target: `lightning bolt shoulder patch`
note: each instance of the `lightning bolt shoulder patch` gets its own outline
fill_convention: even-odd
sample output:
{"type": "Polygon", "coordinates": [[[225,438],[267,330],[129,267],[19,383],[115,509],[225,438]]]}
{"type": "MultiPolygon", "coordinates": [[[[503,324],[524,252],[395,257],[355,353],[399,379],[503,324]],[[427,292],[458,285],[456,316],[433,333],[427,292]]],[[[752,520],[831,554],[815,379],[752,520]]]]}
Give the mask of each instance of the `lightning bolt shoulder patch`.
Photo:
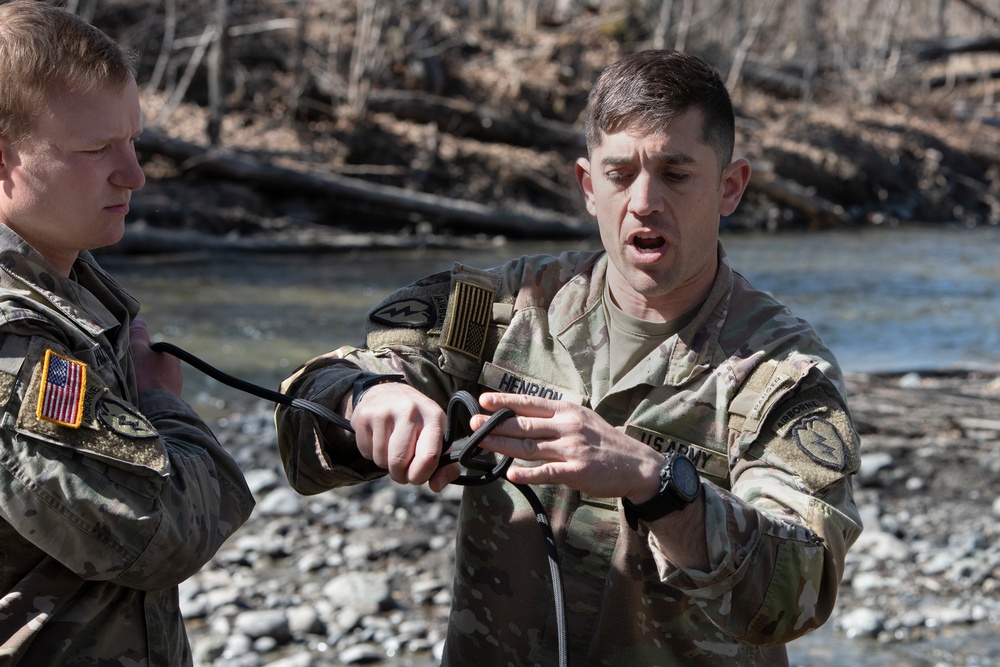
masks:
{"type": "Polygon", "coordinates": [[[860,439],[846,410],[835,397],[829,395],[820,387],[813,387],[776,406],[767,419],[772,436],[759,439],[752,448],[753,454],[766,460],[773,457],[775,464],[797,475],[810,490],[818,491],[857,471],[860,466],[860,439]]]}
{"type": "Polygon", "coordinates": [[[423,298],[410,297],[400,299],[384,305],[370,314],[370,320],[391,327],[400,327],[416,329],[429,329],[435,322],[437,318],[435,306],[428,300],[423,298]]]}
{"type": "Polygon", "coordinates": [[[803,420],[791,430],[800,450],[819,464],[838,471],[842,471],[846,464],[846,447],[833,424],[823,418],[811,417],[803,420]]]}

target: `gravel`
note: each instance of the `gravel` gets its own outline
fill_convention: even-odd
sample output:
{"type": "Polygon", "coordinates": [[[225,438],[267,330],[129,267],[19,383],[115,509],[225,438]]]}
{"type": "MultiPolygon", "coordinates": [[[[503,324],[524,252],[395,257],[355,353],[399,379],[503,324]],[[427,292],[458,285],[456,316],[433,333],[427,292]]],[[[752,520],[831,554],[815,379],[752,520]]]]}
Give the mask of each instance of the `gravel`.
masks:
{"type": "MultiPolygon", "coordinates": [[[[387,480],[304,498],[289,488],[278,459],[270,404],[249,398],[228,404],[216,432],[241,465],[259,504],[248,522],[200,572],[181,586],[181,600],[198,666],[215,667],[310,667],[365,664],[428,667],[438,664],[448,616],[454,538],[461,488],[434,494],[424,487],[398,486],[387,480]]],[[[850,376],[851,406],[863,440],[863,464],[854,488],[866,529],[849,554],[838,608],[829,624],[836,640],[907,646],[953,635],[956,630],[1000,627],[1000,489],[1000,378],[980,372],[944,375],[850,376]]],[[[995,656],[951,664],[1000,665],[1000,654],[995,656]]]]}

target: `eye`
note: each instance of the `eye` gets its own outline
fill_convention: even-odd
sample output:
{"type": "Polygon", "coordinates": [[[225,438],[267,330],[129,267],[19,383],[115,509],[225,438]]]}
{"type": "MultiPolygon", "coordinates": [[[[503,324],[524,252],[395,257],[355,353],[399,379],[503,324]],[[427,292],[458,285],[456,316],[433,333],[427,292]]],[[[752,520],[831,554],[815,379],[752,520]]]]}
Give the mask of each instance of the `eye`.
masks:
{"type": "Polygon", "coordinates": [[[633,178],[632,174],[627,171],[618,169],[606,172],[604,177],[611,183],[619,187],[625,187],[633,178]]]}
{"type": "Polygon", "coordinates": [[[105,153],[109,150],[109,145],[105,145],[95,149],[82,151],[84,154],[93,155],[101,155],[105,153]]]}
{"type": "Polygon", "coordinates": [[[664,180],[674,183],[683,183],[690,179],[690,174],[686,172],[675,171],[671,170],[664,173],[664,180]]]}

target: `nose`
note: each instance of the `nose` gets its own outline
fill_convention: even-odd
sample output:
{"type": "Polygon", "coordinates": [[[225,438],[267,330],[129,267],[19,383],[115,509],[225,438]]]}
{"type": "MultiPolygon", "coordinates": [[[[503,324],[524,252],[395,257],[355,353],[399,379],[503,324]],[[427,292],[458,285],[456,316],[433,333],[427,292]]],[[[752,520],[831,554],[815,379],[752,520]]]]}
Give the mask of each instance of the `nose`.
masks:
{"type": "Polygon", "coordinates": [[[134,191],[142,188],[145,184],[145,176],[137,157],[133,146],[130,144],[123,152],[118,168],[112,174],[111,179],[114,184],[134,191]]]}
{"type": "Polygon", "coordinates": [[[662,194],[657,179],[647,172],[643,170],[634,180],[630,189],[629,211],[636,217],[642,217],[661,212],[664,206],[662,194]]]}

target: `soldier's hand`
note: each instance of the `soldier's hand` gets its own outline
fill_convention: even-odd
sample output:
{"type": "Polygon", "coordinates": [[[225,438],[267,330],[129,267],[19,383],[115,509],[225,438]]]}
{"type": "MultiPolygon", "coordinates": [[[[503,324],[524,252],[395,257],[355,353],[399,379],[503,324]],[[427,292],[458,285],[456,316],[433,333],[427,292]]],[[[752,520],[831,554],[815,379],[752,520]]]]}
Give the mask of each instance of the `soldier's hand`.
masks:
{"type": "Polygon", "coordinates": [[[142,319],[136,318],[130,325],[130,346],[136,377],[137,387],[140,392],[156,389],[165,390],[177,396],[182,396],[183,376],[181,364],[176,357],[152,350],[150,346],[150,339],[146,324],[142,319]]]}
{"type": "MultiPolygon", "coordinates": [[[[505,407],[513,411],[517,417],[503,421],[482,443],[483,448],[496,453],[535,463],[535,465],[514,465],[506,472],[510,482],[526,484],[562,484],[596,497],[627,497],[634,502],[643,502],[656,494],[659,484],[658,472],[664,458],[653,449],[615,429],[591,409],[565,402],[507,393],[486,393],[480,396],[480,405],[490,413],[505,407]]],[[[478,428],[489,417],[477,414],[471,421],[472,428],[478,428]]]]}
{"type": "Polygon", "coordinates": [[[432,490],[439,491],[448,483],[457,478],[461,471],[456,463],[438,471],[438,464],[443,444],[446,415],[438,404],[412,387],[399,383],[387,383],[374,386],[367,390],[354,409],[350,419],[360,453],[381,468],[388,470],[390,477],[397,483],[423,484],[428,481],[432,490]]]}

